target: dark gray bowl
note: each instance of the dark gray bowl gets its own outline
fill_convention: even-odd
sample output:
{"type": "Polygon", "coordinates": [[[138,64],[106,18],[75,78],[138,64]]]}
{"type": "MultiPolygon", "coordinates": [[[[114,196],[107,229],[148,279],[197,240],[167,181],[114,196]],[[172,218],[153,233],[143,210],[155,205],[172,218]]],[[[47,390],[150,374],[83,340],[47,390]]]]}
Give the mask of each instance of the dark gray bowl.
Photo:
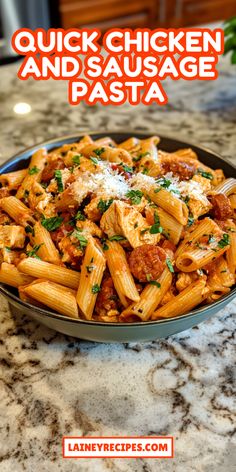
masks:
{"type": "MultiPolygon", "coordinates": [[[[231,292],[209,306],[193,310],[188,314],[165,320],[148,322],[122,323],[106,323],[72,319],[45,309],[38,308],[31,305],[20,300],[15,289],[7,286],[0,284],[0,292],[7,298],[14,313],[26,314],[38,322],[42,323],[47,326],[60,332],[83,339],[100,342],[120,342],[143,341],[152,340],[165,337],[190,328],[209,318],[220,310],[234,298],[236,293],[236,288],[233,288],[231,292]]],[[[236,170],[234,166],[224,160],[214,152],[199,146],[179,141],[166,137],[162,137],[160,147],[164,150],[171,152],[184,147],[190,147],[197,152],[200,160],[205,164],[213,168],[222,168],[227,177],[236,177],[236,170]]],[[[0,166],[0,173],[4,173],[24,168],[28,165],[28,161],[35,150],[43,146],[50,150],[66,143],[78,141],[83,135],[78,135],[68,136],[48,141],[27,149],[18,154],[0,166]]],[[[109,135],[116,141],[120,142],[131,136],[136,136],[142,139],[156,133],[139,133],[135,131],[127,132],[107,132],[103,133],[95,132],[90,134],[96,139],[109,135]]]]}

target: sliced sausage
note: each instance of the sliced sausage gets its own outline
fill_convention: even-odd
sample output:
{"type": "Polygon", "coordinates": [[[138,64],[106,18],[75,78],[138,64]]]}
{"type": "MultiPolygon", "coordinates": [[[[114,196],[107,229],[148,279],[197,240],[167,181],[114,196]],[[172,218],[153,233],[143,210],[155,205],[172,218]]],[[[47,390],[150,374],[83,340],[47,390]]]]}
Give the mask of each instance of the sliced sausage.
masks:
{"type": "Polygon", "coordinates": [[[165,266],[166,256],[166,252],[160,247],[150,244],[145,244],[136,248],[132,251],[129,259],[129,263],[130,269],[135,278],[141,282],[145,282],[157,279],[163,271],[165,266]]]}
{"type": "Polygon", "coordinates": [[[98,294],[95,308],[95,312],[99,315],[104,315],[104,311],[107,312],[111,310],[117,310],[118,308],[118,299],[114,286],[113,282],[111,277],[108,277],[103,280],[99,294],[98,294]]]}
{"type": "Polygon", "coordinates": [[[232,212],[230,201],[226,195],[222,194],[215,194],[217,195],[213,195],[209,196],[209,200],[213,206],[212,212],[213,210],[214,217],[220,220],[223,220],[228,218],[231,216],[232,212]]]}
{"type": "Polygon", "coordinates": [[[188,180],[192,178],[195,173],[197,169],[198,163],[199,162],[193,159],[189,159],[189,161],[184,160],[180,158],[178,158],[168,157],[170,156],[162,158],[161,165],[162,171],[164,174],[170,172],[172,172],[174,176],[180,177],[183,180],[188,180]]]}

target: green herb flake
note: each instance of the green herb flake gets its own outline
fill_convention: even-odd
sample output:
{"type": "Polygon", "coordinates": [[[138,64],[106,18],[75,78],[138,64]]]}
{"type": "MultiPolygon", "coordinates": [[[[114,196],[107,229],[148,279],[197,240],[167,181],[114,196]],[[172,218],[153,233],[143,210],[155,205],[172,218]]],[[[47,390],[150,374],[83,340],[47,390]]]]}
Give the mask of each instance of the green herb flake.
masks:
{"type": "Polygon", "coordinates": [[[197,171],[197,173],[201,175],[201,176],[210,180],[213,180],[213,176],[212,173],[204,171],[203,169],[199,168],[197,171]]]}
{"type": "Polygon", "coordinates": [[[63,192],[64,188],[63,186],[62,175],[61,170],[55,170],[55,178],[57,182],[58,190],[60,193],[63,192]]]}
{"type": "Polygon", "coordinates": [[[28,224],[25,228],[25,230],[26,234],[31,233],[33,235],[34,235],[34,231],[33,227],[32,227],[29,225],[28,224]]]}
{"type": "Polygon", "coordinates": [[[93,285],[92,289],[92,293],[95,294],[99,293],[101,289],[101,288],[98,284],[94,284],[96,285],[93,285]]]}
{"type": "Polygon", "coordinates": [[[168,268],[171,273],[174,273],[174,268],[170,259],[171,258],[167,258],[166,260],[166,264],[168,268]]]}
{"type": "Polygon", "coordinates": [[[97,207],[102,214],[106,211],[107,211],[111,204],[113,203],[114,199],[110,198],[112,199],[110,199],[106,201],[107,200],[100,199],[99,203],[98,203],[97,207]]]}
{"type": "Polygon", "coordinates": [[[149,283],[152,279],[152,275],[150,274],[146,274],[146,278],[149,283]]]}
{"type": "Polygon", "coordinates": [[[215,236],[214,238],[213,234],[209,234],[208,241],[209,244],[213,243],[215,240],[215,236]]]}
{"type": "Polygon", "coordinates": [[[105,238],[102,238],[101,241],[102,247],[104,251],[109,250],[109,247],[105,238]]]}
{"type": "Polygon", "coordinates": [[[150,152],[143,152],[145,153],[140,153],[138,156],[133,158],[134,163],[135,162],[138,162],[140,159],[149,155],[150,157],[150,152]]]}
{"type": "Polygon", "coordinates": [[[90,157],[90,160],[93,162],[94,166],[97,166],[99,162],[97,158],[93,157],[90,157]]]}
{"type": "Polygon", "coordinates": [[[153,224],[150,228],[149,232],[151,233],[149,234],[154,234],[161,233],[163,232],[163,228],[160,225],[155,223],[156,224],[153,224]]]}
{"type": "Polygon", "coordinates": [[[124,171],[125,172],[129,173],[133,173],[133,167],[129,166],[125,165],[127,164],[120,163],[119,166],[121,166],[124,171]]]}
{"type": "Polygon", "coordinates": [[[161,191],[161,187],[157,187],[159,188],[154,189],[154,193],[159,193],[161,191]]]}
{"type": "Polygon", "coordinates": [[[188,206],[188,205],[190,198],[188,194],[184,199],[183,199],[185,204],[188,206]]]}
{"type": "Polygon", "coordinates": [[[80,164],[80,160],[82,156],[81,154],[78,154],[72,157],[72,161],[75,165],[79,166],[80,164]]]}
{"type": "Polygon", "coordinates": [[[54,231],[60,227],[63,221],[63,218],[61,217],[57,217],[57,216],[55,217],[47,218],[43,218],[41,222],[42,226],[49,231],[49,232],[54,231]]]}
{"type": "Polygon", "coordinates": [[[86,217],[82,214],[83,213],[79,210],[76,215],[75,218],[75,220],[84,221],[86,220],[86,217]]]}
{"type": "Polygon", "coordinates": [[[158,282],[154,280],[150,281],[149,280],[149,284],[156,286],[157,288],[161,288],[161,284],[158,282]]]}
{"type": "Polygon", "coordinates": [[[104,147],[98,148],[92,151],[96,154],[96,156],[100,157],[102,153],[103,154],[105,152],[105,148],[104,147]]]}
{"type": "Polygon", "coordinates": [[[77,229],[72,232],[72,236],[76,238],[79,242],[80,248],[82,249],[86,247],[88,243],[88,241],[83,235],[82,233],[81,235],[81,230],[77,229]]]}
{"type": "Polygon", "coordinates": [[[189,215],[188,220],[187,227],[189,227],[193,225],[195,221],[193,217],[194,216],[189,215]]]}
{"type": "Polygon", "coordinates": [[[226,233],[224,233],[222,239],[218,242],[218,246],[221,248],[223,248],[229,245],[230,243],[229,235],[226,233]]]}
{"type": "Polygon", "coordinates": [[[12,248],[7,246],[6,246],[3,248],[9,252],[13,251],[12,250],[12,248]]]}
{"type": "Polygon", "coordinates": [[[147,175],[149,170],[147,167],[144,167],[143,171],[142,169],[142,174],[147,175]]]}
{"type": "Polygon", "coordinates": [[[90,265],[88,266],[86,266],[87,273],[91,273],[94,269],[94,266],[90,265]]]}
{"type": "Polygon", "coordinates": [[[39,173],[40,169],[39,170],[36,166],[32,166],[34,167],[28,169],[28,171],[29,175],[33,175],[39,173]]]}
{"type": "Polygon", "coordinates": [[[140,204],[141,200],[143,196],[143,192],[142,192],[139,190],[131,190],[126,193],[126,197],[128,197],[133,205],[137,205],[140,204]]]}
{"type": "Polygon", "coordinates": [[[134,225],[134,229],[136,229],[138,227],[138,223],[136,222],[134,225]]]}
{"type": "Polygon", "coordinates": [[[120,235],[113,235],[115,236],[111,236],[109,239],[109,241],[126,241],[126,238],[120,235]]]}
{"type": "Polygon", "coordinates": [[[165,188],[169,188],[172,182],[171,181],[171,180],[164,178],[166,177],[161,177],[161,178],[156,180],[157,184],[158,184],[162,187],[165,188]]]}
{"type": "Polygon", "coordinates": [[[45,244],[43,243],[41,243],[41,244],[33,246],[32,250],[26,252],[26,255],[30,257],[40,258],[39,257],[38,255],[37,257],[37,253],[41,246],[45,244]]]}

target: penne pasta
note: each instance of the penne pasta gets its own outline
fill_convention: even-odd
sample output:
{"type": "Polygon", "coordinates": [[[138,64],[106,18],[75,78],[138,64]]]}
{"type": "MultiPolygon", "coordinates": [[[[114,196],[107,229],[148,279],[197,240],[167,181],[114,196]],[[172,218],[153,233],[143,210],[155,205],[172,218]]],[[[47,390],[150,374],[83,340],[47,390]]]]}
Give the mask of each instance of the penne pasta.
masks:
{"type": "Polygon", "coordinates": [[[169,302],[154,312],[151,318],[153,320],[164,318],[170,318],[185,314],[186,313],[191,310],[204,301],[207,296],[210,290],[206,288],[206,281],[201,279],[197,282],[195,282],[188,286],[185,290],[181,291],[178,295],[169,302]]]}
{"type": "Polygon", "coordinates": [[[41,177],[41,175],[45,165],[47,156],[46,149],[43,148],[36,151],[33,155],[31,159],[27,174],[21,184],[17,191],[16,196],[16,197],[20,199],[24,198],[26,192],[29,192],[34,181],[39,182],[41,177]]]}
{"type": "Polygon", "coordinates": [[[146,193],[154,203],[159,206],[168,213],[176,219],[181,225],[186,225],[188,221],[188,209],[186,205],[183,201],[176,197],[171,193],[164,189],[151,189],[146,193]]]}
{"type": "Polygon", "coordinates": [[[14,196],[8,196],[10,197],[5,197],[1,199],[0,200],[0,208],[6,212],[12,219],[18,223],[23,225],[24,226],[35,223],[35,220],[32,215],[33,215],[32,211],[23,203],[14,196]]]}
{"type": "Polygon", "coordinates": [[[25,295],[30,297],[43,304],[55,311],[61,314],[74,318],[78,318],[78,310],[75,293],[68,289],[60,285],[53,282],[39,279],[37,281],[23,288],[25,295]]]}
{"type": "Polygon", "coordinates": [[[232,194],[236,193],[236,179],[232,178],[227,178],[229,179],[226,179],[221,183],[215,187],[214,188],[213,190],[208,193],[210,194],[217,194],[221,193],[228,197],[229,196],[232,194]]]}
{"type": "Polygon", "coordinates": [[[29,257],[24,259],[19,263],[17,267],[20,272],[34,276],[36,278],[41,278],[46,279],[51,281],[73,289],[78,289],[80,277],[80,273],[69,269],[40,260],[32,257],[29,257]]]}
{"type": "Polygon", "coordinates": [[[102,279],[106,264],[105,258],[101,249],[94,238],[91,237],[88,242],[86,249],[83,263],[81,267],[81,273],[79,285],[76,298],[80,309],[86,319],[91,319],[96,301],[97,295],[99,292],[102,279]]]}
{"type": "Polygon", "coordinates": [[[36,222],[33,228],[34,233],[31,238],[34,244],[34,246],[38,247],[37,254],[43,261],[50,262],[57,265],[63,265],[60,258],[59,253],[52,240],[49,232],[40,222],[36,222]]]}
{"type": "Polygon", "coordinates": [[[120,300],[123,306],[128,306],[128,302],[127,299],[134,301],[139,301],[140,297],[134,282],[126,257],[125,252],[121,245],[117,242],[113,241],[107,241],[106,245],[108,249],[105,252],[105,254],[109,270],[116,290],[120,300]]]}
{"type": "Polygon", "coordinates": [[[19,287],[19,286],[31,283],[34,280],[33,277],[20,272],[13,264],[9,264],[5,262],[4,261],[1,265],[0,270],[0,281],[1,283],[9,285],[13,287],[19,287]]]}
{"type": "Polygon", "coordinates": [[[120,148],[113,148],[109,146],[104,145],[100,147],[99,148],[96,144],[92,144],[87,146],[83,148],[83,155],[87,157],[93,157],[108,161],[114,163],[119,163],[117,164],[123,163],[128,165],[132,165],[132,158],[128,151],[124,149],[120,148]]]}
{"type": "Polygon", "coordinates": [[[21,170],[20,170],[4,174],[0,175],[0,183],[3,185],[1,186],[6,186],[10,189],[8,190],[16,190],[21,184],[25,177],[28,173],[27,169],[23,169],[21,170]]]}
{"type": "Polygon", "coordinates": [[[161,275],[154,284],[149,284],[145,287],[140,296],[140,300],[130,305],[122,312],[120,316],[120,320],[123,321],[127,320],[130,318],[137,317],[143,321],[147,321],[160,303],[162,299],[171,286],[172,279],[172,275],[167,267],[161,275]]]}

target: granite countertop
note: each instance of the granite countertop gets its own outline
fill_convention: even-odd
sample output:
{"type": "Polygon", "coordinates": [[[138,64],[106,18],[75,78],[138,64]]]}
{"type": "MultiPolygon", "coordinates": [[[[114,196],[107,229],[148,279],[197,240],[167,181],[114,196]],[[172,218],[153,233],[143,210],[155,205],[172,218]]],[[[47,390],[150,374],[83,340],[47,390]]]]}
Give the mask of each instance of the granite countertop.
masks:
{"type": "MultiPolygon", "coordinates": [[[[0,352],[1,356],[0,389],[0,472],[42,471],[123,472],[233,472],[235,468],[235,405],[233,396],[235,383],[235,350],[234,337],[236,302],[231,303],[210,320],[192,329],[166,339],[142,344],[98,344],[67,337],[45,328],[26,318],[10,314],[6,300],[0,297],[0,352]],[[61,439],[65,435],[173,435],[175,439],[175,459],[166,461],[150,459],[118,459],[62,460],[61,439]]],[[[148,107],[123,105],[119,107],[86,106],[70,107],[67,103],[66,83],[48,81],[40,82],[20,82],[16,76],[17,64],[1,67],[0,123],[1,127],[0,158],[2,162],[25,147],[53,137],[91,130],[117,130],[121,129],[146,130],[203,144],[222,154],[225,158],[235,162],[236,136],[236,68],[230,65],[227,58],[220,58],[219,79],[214,82],[168,82],[166,86],[169,96],[169,104],[162,108],[155,105],[148,107]],[[16,115],[12,109],[17,102],[28,102],[32,108],[31,114],[16,115]]]]}

